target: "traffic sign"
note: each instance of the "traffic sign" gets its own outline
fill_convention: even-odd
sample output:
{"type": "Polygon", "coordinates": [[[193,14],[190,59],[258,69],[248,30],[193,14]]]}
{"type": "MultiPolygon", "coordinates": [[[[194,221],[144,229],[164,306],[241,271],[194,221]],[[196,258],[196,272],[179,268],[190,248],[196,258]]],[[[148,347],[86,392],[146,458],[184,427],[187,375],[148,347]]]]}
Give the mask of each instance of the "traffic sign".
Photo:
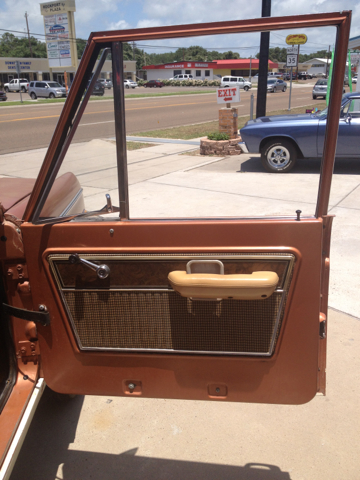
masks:
{"type": "Polygon", "coordinates": [[[287,54],[291,55],[290,54],[294,55],[299,53],[299,45],[293,45],[288,47],[287,48],[287,54]]]}
{"type": "Polygon", "coordinates": [[[294,54],[288,54],[287,57],[286,67],[297,67],[297,62],[298,58],[297,54],[293,55],[294,54]]]}

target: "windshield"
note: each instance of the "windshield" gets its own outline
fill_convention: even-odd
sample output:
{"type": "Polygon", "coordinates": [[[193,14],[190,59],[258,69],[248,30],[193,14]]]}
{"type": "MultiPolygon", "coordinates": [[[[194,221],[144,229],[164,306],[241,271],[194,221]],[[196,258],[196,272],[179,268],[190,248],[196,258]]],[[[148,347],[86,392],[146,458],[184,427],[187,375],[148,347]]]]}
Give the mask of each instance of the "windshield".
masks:
{"type": "Polygon", "coordinates": [[[59,83],[55,82],[48,82],[48,86],[51,88],[62,88],[62,87],[59,83]]]}

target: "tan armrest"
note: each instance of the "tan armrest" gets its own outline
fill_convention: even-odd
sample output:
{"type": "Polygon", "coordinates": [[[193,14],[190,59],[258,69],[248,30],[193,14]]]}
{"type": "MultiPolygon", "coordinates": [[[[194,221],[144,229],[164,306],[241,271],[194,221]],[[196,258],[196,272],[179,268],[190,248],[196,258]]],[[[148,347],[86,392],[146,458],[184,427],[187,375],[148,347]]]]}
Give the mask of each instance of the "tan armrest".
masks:
{"type": "Polygon", "coordinates": [[[224,299],[229,298],[247,300],[264,299],[270,296],[274,291],[278,283],[279,279],[278,275],[274,272],[265,271],[255,272],[249,275],[243,274],[228,275],[206,274],[188,274],[184,271],[174,271],[169,273],[168,279],[173,289],[184,297],[192,297],[202,299],[224,299]]]}

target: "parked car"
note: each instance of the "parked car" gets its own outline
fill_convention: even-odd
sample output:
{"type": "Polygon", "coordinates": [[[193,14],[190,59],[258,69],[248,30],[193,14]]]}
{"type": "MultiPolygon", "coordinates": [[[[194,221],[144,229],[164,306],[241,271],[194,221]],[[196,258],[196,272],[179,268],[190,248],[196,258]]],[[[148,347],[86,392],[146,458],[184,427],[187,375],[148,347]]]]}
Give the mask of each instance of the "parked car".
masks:
{"type": "Polygon", "coordinates": [[[138,86],[137,82],[133,81],[129,79],[125,79],[127,80],[124,80],[124,87],[128,89],[131,88],[135,89],[134,88],[138,87],[138,86]]]}
{"type": "MultiPolygon", "coordinates": [[[[286,80],[291,80],[291,73],[286,73],[283,75],[283,79],[286,80]]],[[[293,72],[292,75],[292,80],[296,80],[296,72],[293,72]]]]}
{"type": "Polygon", "coordinates": [[[18,79],[13,79],[8,83],[4,83],[4,88],[5,92],[20,92],[18,91],[24,92],[28,91],[29,87],[29,82],[30,81],[25,78],[22,78],[18,79]]]}
{"type": "Polygon", "coordinates": [[[270,92],[277,93],[275,92],[280,91],[285,92],[287,88],[287,83],[284,81],[280,79],[268,79],[267,82],[267,91],[270,92]]]}
{"type": "MultiPolygon", "coordinates": [[[[284,115],[261,117],[254,120],[249,120],[240,131],[241,138],[240,147],[245,152],[261,154],[261,162],[266,171],[276,173],[282,173],[289,172],[296,163],[297,159],[321,157],[323,152],[324,137],[328,114],[327,107],[323,110],[313,114],[284,115]]],[[[360,135],[360,92],[343,94],[340,117],[336,157],[360,157],[359,143],[358,139],[360,135]]]]}
{"type": "MultiPolygon", "coordinates": [[[[104,84],[98,80],[96,80],[91,95],[95,95],[102,96],[104,95],[105,89],[104,84]]],[[[88,88],[90,84],[90,80],[88,83],[88,88]]]]}
{"type": "Polygon", "coordinates": [[[242,77],[232,76],[226,76],[221,78],[220,87],[226,88],[234,86],[239,86],[240,89],[245,89],[243,90],[248,91],[252,86],[251,82],[250,82],[246,80],[242,77]]]}
{"type": "Polygon", "coordinates": [[[310,73],[306,71],[304,72],[299,72],[298,75],[298,79],[306,80],[309,79],[314,78],[312,77],[316,75],[311,73],[310,73]]]}
{"type": "Polygon", "coordinates": [[[353,76],[355,77],[352,77],[352,83],[358,84],[357,83],[357,76],[353,76]]]}
{"type": "Polygon", "coordinates": [[[98,81],[104,85],[104,88],[111,89],[112,87],[112,81],[108,79],[98,79],[98,81]]]}
{"type": "Polygon", "coordinates": [[[150,80],[144,84],[144,87],[149,88],[162,88],[164,85],[161,81],[157,80],[150,80]]]}
{"type": "Polygon", "coordinates": [[[7,100],[7,96],[5,92],[4,91],[0,91],[0,101],[5,101],[7,100]]]}
{"type": "Polygon", "coordinates": [[[282,79],[283,77],[283,73],[279,72],[268,72],[268,78],[278,78],[282,79]]]}
{"type": "MultiPolygon", "coordinates": [[[[312,98],[314,99],[318,99],[316,98],[321,97],[326,98],[328,82],[328,79],[319,79],[315,84],[312,93],[312,98]]],[[[343,93],[345,93],[345,88],[343,88],[343,93]]]]}
{"type": "Polygon", "coordinates": [[[169,79],[172,80],[179,80],[184,81],[193,79],[193,75],[191,74],[179,74],[169,79]]]}
{"type": "Polygon", "coordinates": [[[51,81],[31,81],[28,93],[33,100],[34,100],[38,97],[53,98],[57,98],[66,97],[66,88],[61,85],[57,82],[51,81]]]}

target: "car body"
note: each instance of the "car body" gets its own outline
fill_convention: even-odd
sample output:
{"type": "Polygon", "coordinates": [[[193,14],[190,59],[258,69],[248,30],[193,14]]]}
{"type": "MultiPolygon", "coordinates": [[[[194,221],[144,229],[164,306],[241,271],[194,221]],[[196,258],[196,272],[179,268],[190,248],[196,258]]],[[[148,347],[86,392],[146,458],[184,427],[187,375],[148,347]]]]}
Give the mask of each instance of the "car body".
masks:
{"type": "Polygon", "coordinates": [[[158,80],[148,80],[144,85],[144,87],[149,88],[162,88],[164,86],[163,82],[162,82],[158,80]]]}
{"type": "Polygon", "coordinates": [[[124,87],[128,89],[131,88],[135,89],[134,88],[138,87],[138,86],[137,82],[134,81],[129,79],[125,79],[124,82],[124,87]]]}
{"type": "MultiPolygon", "coordinates": [[[[312,98],[315,99],[319,97],[326,98],[328,85],[328,79],[322,78],[318,79],[313,88],[312,94],[312,98]]],[[[343,93],[345,93],[345,88],[343,88],[343,93]]]]}
{"type": "MultiPolygon", "coordinates": [[[[239,147],[250,153],[260,153],[263,166],[268,171],[275,173],[284,173],[290,171],[294,166],[298,158],[318,158],[322,156],[323,150],[325,129],[327,122],[327,108],[314,114],[285,115],[261,117],[254,120],[249,120],[240,131],[242,141],[239,147]]],[[[360,157],[359,141],[360,133],[360,92],[343,94],[340,117],[336,157],[352,157],[356,158],[360,157]]]]}
{"type": "Polygon", "coordinates": [[[306,71],[302,72],[299,72],[298,74],[298,78],[304,80],[313,78],[313,74],[310,73],[306,71]]]}
{"type": "Polygon", "coordinates": [[[6,101],[7,99],[7,97],[6,92],[2,91],[0,91],[0,101],[6,101]]]}
{"type": "Polygon", "coordinates": [[[283,77],[283,73],[279,72],[268,72],[268,78],[277,78],[282,79],[283,77]]]}
{"type": "MultiPolygon", "coordinates": [[[[230,28],[235,35],[264,30],[264,18],[236,21],[208,24],[176,25],[129,30],[93,32],[86,45],[66,103],[62,109],[37,179],[13,177],[0,178],[0,350],[3,363],[0,373],[1,478],[8,478],[45,384],[60,394],[119,396],[128,403],[135,399],[193,400],[213,402],[213,409],[227,402],[302,405],[325,391],[326,329],[331,229],[332,216],[327,213],[336,144],[330,142],[321,179],[315,216],[288,213],[285,217],[214,216],[210,218],[197,216],[198,203],[204,200],[201,191],[193,204],[193,211],[185,218],[159,218],[150,211],[146,217],[134,217],[129,198],[123,79],[122,42],[140,42],[148,37],[153,41],[211,34],[219,35],[230,28]],[[97,158],[91,156],[93,144],[85,152],[76,140],[76,134],[90,96],[91,70],[98,60],[96,76],[111,51],[113,59],[114,89],[114,116],[109,117],[112,135],[115,124],[114,168],[100,145],[97,158]],[[78,147],[69,163],[65,160],[72,138],[78,147]],[[96,202],[85,206],[83,188],[89,189],[96,202]],[[102,188],[103,170],[107,170],[112,183],[102,188]],[[114,207],[108,193],[103,197],[108,188],[120,207],[114,207]],[[78,176],[64,170],[75,165],[78,176]],[[93,171],[90,179],[85,170],[90,164],[93,171]]],[[[334,68],[340,68],[346,55],[351,12],[267,18],[266,29],[270,31],[330,25],[338,27],[334,68]]],[[[335,79],[334,93],[330,101],[335,111],[340,109],[340,81],[335,79]]],[[[337,119],[331,118],[327,124],[327,139],[336,137],[337,119]]],[[[21,158],[26,176],[38,166],[38,153],[34,167],[25,155],[21,158]]],[[[155,184],[149,195],[140,186],[140,194],[144,203],[160,189],[155,184]]],[[[174,201],[174,186],[170,184],[164,194],[165,201],[174,201]]],[[[159,175],[159,153],[155,153],[154,175],[159,175]]],[[[43,459],[36,443],[35,463],[43,459]]],[[[92,126],[102,119],[89,113],[92,126]]],[[[52,433],[51,418],[46,414],[47,428],[52,433]]],[[[178,201],[187,202],[182,190],[178,201]]],[[[212,211],[214,195],[209,195],[212,211]]]]}
{"type": "MultiPolygon", "coordinates": [[[[289,73],[284,73],[283,78],[285,80],[291,80],[291,73],[287,72],[289,73]]],[[[296,72],[293,72],[292,75],[292,80],[296,80],[296,72]]]]}
{"type": "Polygon", "coordinates": [[[4,88],[5,92],[20,92],[18,91],[24,92],[28,91],[29,87],[29,82],[30,81],[25,78],[14,78],[16,79],[12,79],[9,83],[4,83],[4,88]]]}
{"type": "Polygon", "coordinates": [[[267,83],[267,92],[270,92],[275,93],[279,91],[286,92],[287,87],[287,83],[284,81],[280,79],[268,78],[267,83]]]}
{"type": "Polygon", "coordinates": [[[108,79],[98,79],[98,81],[102,83],[104,86],[104,88],[111,89],[112,87],[112,81],[108,79]]]}
{"type": "Polygon", "coordinates": [[[191,80],[193,79],[193,75],[191,74],[179,74],[169,79],[172,80],[178,80],[182,81],[191,80]]]}
{"type": "Polygon", "coordinates": [[[34,101],[37,97],[52,98],[57,98],[66,97],[66,88],[61,85],[57,82],[51,81],[31,81],[29,88],[28,93],[34,101]]]}
{"type": "Polygon", "coordinates": [[[252,83],[246,80],[242,77],[232,76],[225,76],[221,78],[220,87],[223,88],[228,88],[233,86],[237,86],[241,89],[243,89],[247,91],[252,88],[252,83]]]}
{"type": "MultiPolygon", "coordinates": [[[[91,95],[103,96],[105,92],[105,88],[104,83],[98,80],[96,80],[92,90],[91,95]]],[[[90,81],[89,79],[88,86],[89,88],[90,82],[90,81]]]]}
{"type": "Polygon", "coordinates": [[[355,74],[352,78],[352,83],[355,83],[356,85],[357,81],[357,74],[355,74]]]}

